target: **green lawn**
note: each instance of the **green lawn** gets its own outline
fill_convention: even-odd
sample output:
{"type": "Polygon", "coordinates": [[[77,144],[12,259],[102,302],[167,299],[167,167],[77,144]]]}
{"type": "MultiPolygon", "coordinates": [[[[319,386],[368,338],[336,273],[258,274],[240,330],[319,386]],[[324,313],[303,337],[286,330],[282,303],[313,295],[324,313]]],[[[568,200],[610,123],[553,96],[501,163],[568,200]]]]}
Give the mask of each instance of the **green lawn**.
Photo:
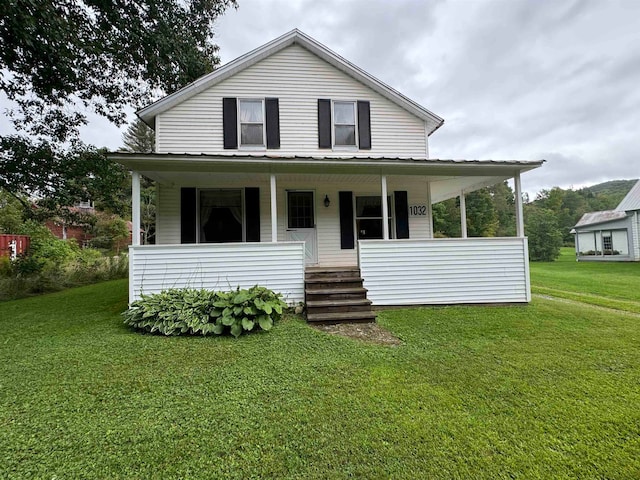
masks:
{"type": "Polygon", "coordinates": [[[531,276],[532,292],[540,294],[580,301],[585,303],[634,312],[640,313],[640,262],[576,262],[574,248],[564,247],[558,260],[554,262],[532,262],[530,266],[531,276]]]}
{"type": "Polygon", "coordinates": [[[119,314],[126,306],[126,281],[114,281],[0,305],[0,478],[566,478],[640,478],[640,317],[537,297],[528,307],[468,307],[408,309],[383,312],[378,320],[405,342],[399,347],[376,346],[315,331],[295,317],[280,322],[271,332],[234,338],[167,338],[133,333],[123,326],[119,314]]]}

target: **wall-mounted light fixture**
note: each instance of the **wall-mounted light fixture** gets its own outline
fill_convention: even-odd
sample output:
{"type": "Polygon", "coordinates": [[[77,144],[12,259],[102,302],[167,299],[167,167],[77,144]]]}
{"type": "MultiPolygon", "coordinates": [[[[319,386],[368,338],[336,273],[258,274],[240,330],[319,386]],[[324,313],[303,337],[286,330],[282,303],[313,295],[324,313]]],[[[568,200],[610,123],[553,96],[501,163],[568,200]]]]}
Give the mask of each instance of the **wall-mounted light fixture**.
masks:
{"type": "Polygon", "coordinates": [[[325,195],[324,202],[324,206],[328,208],[330,205],[330,200],[328,196],[329,195],[325,195]]]}

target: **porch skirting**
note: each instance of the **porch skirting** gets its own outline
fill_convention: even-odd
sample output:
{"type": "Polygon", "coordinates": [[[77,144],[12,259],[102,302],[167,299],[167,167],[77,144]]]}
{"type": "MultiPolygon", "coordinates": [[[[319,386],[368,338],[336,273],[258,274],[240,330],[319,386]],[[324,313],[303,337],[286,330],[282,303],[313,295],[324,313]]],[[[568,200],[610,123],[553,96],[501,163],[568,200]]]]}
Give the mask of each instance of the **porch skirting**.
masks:
{"type": "Polygon", "coordinates": [[[129,246],[129,302],[139,299],[141,294],[149,294],[172,288],[188,288],[218,290],[226,291],[237,288],[249,288],[257,284],[271,289],[283,295],[286,302],[291,305],[304,301],[304,275],[305,261],[304,242],[290,242],[268,243],[254,243],[194,244],[129,246]]]}
{"type": "Polygon", "coordinates": [[[493,303],[519,303],[529,302],[531,298],[529,276],[528,248],[526,237],[509,237],[505,238],[466,238],[419,240],[362,240],[358,242],[358,260],[367,294],[374,306],[393,305],[493,303]]]}

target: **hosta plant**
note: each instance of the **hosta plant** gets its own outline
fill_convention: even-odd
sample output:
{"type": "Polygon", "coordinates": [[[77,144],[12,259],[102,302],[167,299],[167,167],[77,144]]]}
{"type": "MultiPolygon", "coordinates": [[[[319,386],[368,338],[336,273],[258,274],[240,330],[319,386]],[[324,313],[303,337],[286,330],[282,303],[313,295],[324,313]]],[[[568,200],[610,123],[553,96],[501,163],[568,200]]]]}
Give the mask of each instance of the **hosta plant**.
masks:
{"type": "Polygon", "coordinates": [[[140,330],[167,335],[180,335],[184,334],[201,335],[230,333],[236,337],[240,336],[244,331],[262,330],[269,331],[272,327],[275,320],[279,319],[286,305],[280,295],[264,287],[256,286],[249,289],[239,289],[228,292],[215,292],[206,290],[184,289],[170,289],[156,294],[142,295],[140,299],[133,302],[123,314],[125,324],[140,330]]]}

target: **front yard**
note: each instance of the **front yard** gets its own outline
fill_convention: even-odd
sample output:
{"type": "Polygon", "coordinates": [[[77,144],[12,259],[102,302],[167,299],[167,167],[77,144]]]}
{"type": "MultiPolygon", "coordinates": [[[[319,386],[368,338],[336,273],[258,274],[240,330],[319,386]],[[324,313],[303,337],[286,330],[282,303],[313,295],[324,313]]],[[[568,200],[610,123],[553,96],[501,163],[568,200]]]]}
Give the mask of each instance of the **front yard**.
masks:
{"type": "Polygon", "coordinates": [[[640,478],[640,316],[536,296],[529,307],[447,307],[384,311],[378,321],[403,340],[401,347],[372,345],[316,331],[297,318],[284,319],[271,332],[234,338],[169,338],[133,333],[123,325],[119,313],[126,308],[127,281],[115,281],[0,305],[0,478],[417,478],[640,478]]]}

